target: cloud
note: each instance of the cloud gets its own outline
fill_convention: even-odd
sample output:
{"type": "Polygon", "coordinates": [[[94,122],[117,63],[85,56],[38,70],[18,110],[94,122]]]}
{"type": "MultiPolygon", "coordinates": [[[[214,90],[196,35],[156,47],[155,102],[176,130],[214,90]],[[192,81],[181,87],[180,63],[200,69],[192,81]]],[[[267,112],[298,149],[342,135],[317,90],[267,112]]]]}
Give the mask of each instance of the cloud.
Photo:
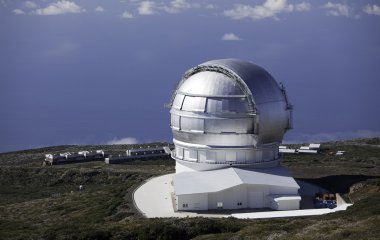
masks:
{"type": "Polygon", "coordinates": [[[106,143],[107,145],[122,144],[137,144],[138,142],[138,140],[132,137],[125,137],[127,138],[116,139],[109,141],[106,143]]]}
{"type": "Polygon", "coordinates": [[[25,12],[21,9],[14,9],[13,12],[14,14],[19,15],[25,14],[25,12]]]}
{"type": "Polygon", "coordinates": [[[187,0],[174,0],[173,1],[172,0],[170,4],[173,8],[180,9],[184,9],[192,7],[190,6],[192,5],[187,2],[185,1],[187,0]]]}
{"type": "Polygon", "coordinates": [[[126,11],[124,11],[122,15],[122,19],[123,18],[129,19],[134,17],[133,16],[130,12],[126,11]]]}
{"type": "Polygon", "coordinates": [[[74,2],[65,0],[60,0],[56,2],[51,4],[45,8],[36,9],[33,13],[37,15],[57,15],[71,13],[78,13],[86,11],[83,9],[74,2]]]}
{"type": "Polygon", "coordinates": [[[187,9],[200,7],[200,5],[196,3],[192,3],[192,4],[189,3],[185,0],[174,0],[169,3],[169,6],[163,6],[162,9],[167,12],[170,13],[177,13],[181,11],[182,10],[187,9]]]}
{"type": "MultiPolygon", "coordinates": [[[[203,5],[205,4],[196,3],[186,0],[173,0],[169,2],[157,1],[152,1],[146,0],[138,3],[138,7],[137,10],[139,15],[151,15],[156,14],[161,12],[172,13],[170,14],[178,13],[184,10],[203,7],[206,9],[215,8],[215,6],[211,4],[203,5]]],[[[138,2],[135,0],[130,0],[130,2],[138,2]]]]}
{"type": "Polygon", "coordinates": [[[98,6],[93,10],[96,12],[104,12],[104,8],[102,6],[98,6]]]}
{"type": "Polygon", "coordinates": [[[31,1],[26,1],[25,3],[25,7],[28,8],[32,9],[37,8],[37,4],[31,1]]]}
{"type": "Polygon", "coordinates": [[[207,4],[205,7],[205,9],[214,9],[217,7],[215,5],[211,4],[207,4]]]}
{"type": "Polygon", "coordinates": [[[310,3],[303,2],[298,4],[288,4],[286,0],[266,0],[263,4],[259,5],[250,5],[236,4],[233,9],[227,10],[224,11],[224,15],[233,19],[239,19],[250,18],[256,20],[267,18],[273,18],[278,19],[277,15],[281,13],[292,12],[301,12],[310,10],[311,6],[310,3]]]}
{"type": "Polygon", "coordinates": [[[372,6],[368,4],[369,5],[366,5],[363,9],[364,12],[371,15],[380,15],[380,6],[376,5],[377,4],[372,5],[372,6]]]}
{"type": "Polygon", "coordinates": [[[154,7],[155,9],[155,3],[151,1],[143,1],[140,4],[139,8],[138,6],[138,13],[141,15],[151,15],[155,14],[154,7]]]}
{"type": "Polygon", "coordinates": [[[237,41],[242,40],[242,39],[233,33],[227,33],[222,36],[222,40],[227,41],[237,41]]]}
{"type": "Polygon", "coordinates": [[[361,138],[380,137],[380,131],[363,130],[359,130],[357,131],[337,132],[327,133],[305,134],[296,134],[290,137],[290,139],[285,140],[284,143],[302,143],[323,142],[345,140],[361,138]]]}
{"type": "Polygon", "coordinates": [[[352,16],[352,8],[346,4],[327,2],[322,8],[327,9],[327,14],[331,16],[344,16],[348,17],[352,16]]]}
{"type": "Polygon", "coordinates": [[[311,8],[311,4],[309,3],[303,2],[301,3],[293,5],[295,6],[295,10],[301,12],[305,11],[309,11],[311,8]]]}

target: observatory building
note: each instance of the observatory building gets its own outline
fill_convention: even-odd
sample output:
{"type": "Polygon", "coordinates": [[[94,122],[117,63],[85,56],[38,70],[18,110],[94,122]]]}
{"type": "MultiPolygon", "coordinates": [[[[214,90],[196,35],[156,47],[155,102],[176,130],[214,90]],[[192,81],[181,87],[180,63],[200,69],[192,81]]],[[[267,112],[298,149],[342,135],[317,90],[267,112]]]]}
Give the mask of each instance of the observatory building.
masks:
{"type": "Polygon", "coordinates": [[[282,141],[284,133],[292,127],[292,106],[288,101],[284,87],[276,82],[268,72],[259,66],[250,62],[234,59],[224,59],[205,62],[187,71],[177,85],[173,93],[169,104],[171,117],[171,125],[175,147],[172,153],[172,158],[176,160],[176,173],[173,178],[174,190],[176,202],[176,210],[242,209],[243,208],[271,208],[277,210],[286,210],[299,209],[300,197],[298,193],[299,186],[289,174],[287,170],[279,165],[281,158],[279,151],[279,145],[282,141]]]}

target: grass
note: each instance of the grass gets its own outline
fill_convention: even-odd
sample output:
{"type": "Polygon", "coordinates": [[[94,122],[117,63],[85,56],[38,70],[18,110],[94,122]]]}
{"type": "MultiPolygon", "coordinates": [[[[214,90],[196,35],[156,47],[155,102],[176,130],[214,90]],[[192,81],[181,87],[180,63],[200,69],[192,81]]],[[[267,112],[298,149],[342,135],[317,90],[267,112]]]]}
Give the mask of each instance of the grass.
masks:
{"type": "MultiPolygon", "coordinates": [[[[380,140],[376,138],[323,144],[324,152],[319,156],[308,155],[285,156],[283,163],[297,177],[329,186],[343,192],[356,203],[346,211],[321,216],[296,218],[252,220],[192,218],[178,219],[145,219],[138,213],[133,204],[132,194],[135,187],[152,176],[174,172],[174,161],[169,159],[141,161],[118,165],[107,165],[102,162],[93,162],[45,167],[41,165],[44,154],[70,151],[87,150],[88,146],[60,146],[0,154],[0,239],[369,239],[378,239],[380,235],[380,172],[379,168],[380,156],[380,140]],[[344,150],[348,153],[340,157],[327,155],[329,151],[344,150]],[[79,191],[79,185],[84,185],[84,190],[79,191]]],[[[131,146],[116,146],[89,146],[93,149],[101,148],[116,154],[131,146]]]]}

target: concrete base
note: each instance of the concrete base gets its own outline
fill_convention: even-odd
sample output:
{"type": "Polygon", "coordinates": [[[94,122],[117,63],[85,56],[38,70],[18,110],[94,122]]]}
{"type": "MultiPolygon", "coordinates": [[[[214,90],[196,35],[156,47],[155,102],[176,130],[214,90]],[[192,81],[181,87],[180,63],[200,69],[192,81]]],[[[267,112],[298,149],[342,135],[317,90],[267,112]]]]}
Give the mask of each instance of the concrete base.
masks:
{"type": "MultiPolygon", "coordinates": [[[[291,217],[320,215],[345,210],[353,204],[343,204],[334,209],[307,209],[287,211],[267,211],[267,209],[258,210],[254,209],[248,209],[232,211],[210,212],[205,211],[195,212],[174,211],[172,195],[174,193],[174,189],[172,185],[172,178],[174,174],[168,174],[146,180],[146,182],[136,189],[133,195],[135,205],[142,214],[148,218],[185,217],[225,217],[246,218],[251,219],[268,218],[291,217]]],[[[313,191],[312,189],[321,190],[317,187],[313,187],[309,184],[301,182],[297,182],[301,187],[300,192],[302,197],[302,192],[306,192],[311,195],[313,191]]]]}

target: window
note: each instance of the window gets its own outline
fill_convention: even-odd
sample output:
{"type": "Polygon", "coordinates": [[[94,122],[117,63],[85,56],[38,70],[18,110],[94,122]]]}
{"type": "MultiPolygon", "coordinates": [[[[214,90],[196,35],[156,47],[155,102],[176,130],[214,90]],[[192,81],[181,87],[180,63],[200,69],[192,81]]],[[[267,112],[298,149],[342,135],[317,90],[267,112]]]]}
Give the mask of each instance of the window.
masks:
{"type": "Polygon", "coordinates": [[[178,130],[180,127],[180,116],[172,114],[171,117],[171,125],[173,128],[178,130]]]}
{"type": "Polygon", "coordinates": [[[182,130],[186,131],[199,132],[204,132],[204,119],[192,118],[185,117],[181,117],[180,124],[181,131],[182,130]]]}
{"type": "Polygon", "coordinates": [[[184,97],[185,96],[181,94],[177,94],[173,102],[173,108],[177,109],[181,109],[184,97]]]}
{"type": "Polygon", "coordinates": [[[247,152],[241,150],[237,151],[237,159],[235,160],[242,162],[246,161],[246,153],[247,152]]]}
{"type": "Polygon", "coordinates": [[[217,208],[223,208],[223,203],[221,202],[217,202],[217,208]]]}
{"type": "Polygon", "coordinates": [[[242,206],[242,202],[238,202],[237,205],[238,206],[242,206]]]}
{"type": "Polygon", "coordinates": [[[195,150],[191,150],[185,149],[184,152],[184,156],[185,160],[196,161],[197,161],[198,157],[197,155],[197,151],[195,150]]]}
{"type": "Polygon", "coordinates": [[[254,155],[254,151],[252,150],[248,151],[246,151],[246,161],[253,161],[255,156],[254,155]]]}
{"type": "Polygon", "coordinates": [[[184,208],[188,208],[188,204],[186,203],[182,205],[183,207],[184,208]]]}
{"type": "Polygon", "coordinates": [[[216,152],[212,151],[207,151],[206,154],[206,159],[210,161],[215,161],[216,159],[216,152]]]}
{"type": "Polygon", "coordinates": [[[222,99],[218,98],[211,98],[207,99],[207,112],[210,113],[218,113],[222,112],[222,99]]]}
{"type": "Polygon", "coordinates": [[[262,158],[263,153],[262,155],[262,150],[256,150],[255,152],[255,156],[256,162],[262,162],[263,160],[263,156],[262,158]]]}
{"type": "Polygon", "coordinates": [[[226,160],[226,153],[223,151],[217,151],[216,153],[217,157],[217,161],[220,162],[225,162],[226,160]]]}
{"type": "Polygon", "coordinates": [[[182,110],[187,111],[191,111],[204,112],[205,110],[206,98],[202,97],[198,97],[187,96],[186,95],[182,106],[182,110]]]}
{"type": "Polygon", "coordinates": [[[236,161],[236,152],[226,152],[226,161],[236,161]]]}
{"type": "Polygon", "coordinates": [[[199,152],[198,150],[199,160],[199,161],[203,162],[207,160],[207,156],[206,151],[204,151],[200,150],[199,152]]]}
{"type": "Polygon", "coordinates": [[[210,113],[235,112],[233,113],[246,113],[248,110],[247,98],[210,98],[208,99],[207,100],[207,112],[210,113]]]}
{"type": "Polygon", "coordinates": [[[175,147],[177,148],[174,150],[176,150],[176,154],[177,158],[182,159],[183,159],[183,148],[179,147],[175,147]]]}
{"type": "Polygon", "coordinates": [[[205,119],[205,132],[210,133],[251,133],[253,130],[253,123],[252,119],[244,118],[240,119],[205,119]]]}
{"type": "Polygon", "coordinates": [[[247,99],[245,98],[230,98],[229,100],[225,99],[223,102],[223,111],[233,112],[240,113],[244,113],[248,112],[248,108],[247,99]]]}

